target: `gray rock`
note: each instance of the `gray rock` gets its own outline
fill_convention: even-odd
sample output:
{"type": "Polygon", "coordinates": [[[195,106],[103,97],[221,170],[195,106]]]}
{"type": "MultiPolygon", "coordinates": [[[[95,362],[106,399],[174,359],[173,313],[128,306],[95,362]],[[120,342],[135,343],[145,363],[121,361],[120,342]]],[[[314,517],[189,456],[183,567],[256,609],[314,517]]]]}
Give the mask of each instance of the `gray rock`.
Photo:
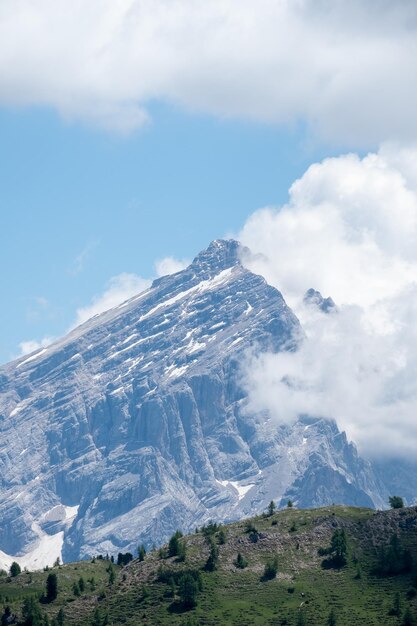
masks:
{"type": "Polygon", "coordinates": [[[324,298],[320,292],[312,288],[310,288],[305,294],[303,299],[305,304],[311,305],[315,306],[325,313],[329,313],[338,310],[332,298],[330,297],[324,298]]]}

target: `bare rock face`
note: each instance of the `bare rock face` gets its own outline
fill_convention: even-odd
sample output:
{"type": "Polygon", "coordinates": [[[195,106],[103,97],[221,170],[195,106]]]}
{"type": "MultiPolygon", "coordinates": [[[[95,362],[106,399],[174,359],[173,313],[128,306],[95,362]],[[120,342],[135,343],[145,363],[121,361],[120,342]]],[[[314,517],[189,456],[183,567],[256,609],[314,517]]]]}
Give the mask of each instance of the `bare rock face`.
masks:
{"type": "Polygon", "coordinates": [[[237,241],[214,241],[186,270],[156,280],[151,288],[108,312],[95,317],[49,347],[0,368],[0,550],[9,555],[24,555],[48,538],[60,541],[64,560],[83,558],[92,554],[133,550],[143,540],[147,545],[164,541],[177,528],[188,531],[210,519],[229,520],[262,511],[271,499],[284,502],[289,496],[300,506],[321,505],[337,502],[382,506],[387,494],[368,463],[359,458],[355,448],[331,421],[302,419],[293,426],[278,427],[267,418],[248,414],[239,370],[248,350],[295,350],[302,334],[300,323],[286,304],[280,292],[242,266],[237,241]]]}

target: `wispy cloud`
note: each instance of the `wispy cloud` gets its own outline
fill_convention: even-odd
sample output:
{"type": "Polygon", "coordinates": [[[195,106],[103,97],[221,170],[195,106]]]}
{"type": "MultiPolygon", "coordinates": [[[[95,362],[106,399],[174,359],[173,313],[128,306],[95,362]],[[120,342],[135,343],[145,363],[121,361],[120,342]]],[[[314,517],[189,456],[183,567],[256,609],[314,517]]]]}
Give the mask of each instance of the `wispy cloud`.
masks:
{"type": "Polygon", "coordinates": [[[186,268],[190,264],[190,260],[186,259],[177,259],[169,256],[158,260],[155,263],[155,267],[156,273],[158,277],[178,272],[186,268]]]}
{"type": "Polygon", "coordinates": [[[76,255],[73,261],[69,270],[69,275],[75,276],[79,274],[84,270],[85,264],[87,260],[90,256],[92,252],[98,245],[98,241],[94,240],[87,243],[85,247],[76,255]]]}
{"type": "Polygon", "coordinates": [[[118,305],[149,287],[151,283],[150,279],[145,279],[133,273],[122,273],[110,279],[103,293],[95,296],[90,304],[77,310],[76,317],[73,327],[80,325],[92,317],[118,305]]]}

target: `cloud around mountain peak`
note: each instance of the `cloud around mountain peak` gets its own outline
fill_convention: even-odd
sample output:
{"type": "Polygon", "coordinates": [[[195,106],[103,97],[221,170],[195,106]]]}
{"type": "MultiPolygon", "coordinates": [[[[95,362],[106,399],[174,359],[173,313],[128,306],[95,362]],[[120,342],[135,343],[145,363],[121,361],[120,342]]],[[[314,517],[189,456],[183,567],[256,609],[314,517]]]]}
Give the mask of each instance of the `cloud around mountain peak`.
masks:
{"type": "Polygon", "coordinates": [[[417,404],[417,358],[416,353],[417,283],[417,151],[410,148],[405,150],[391,144],[363,158],[350,154],[315,164],[291,187],[289,203],[283,207],[262,209],[250,217],[239,236],[254,254],[244,261],[250,269],[265,276],[270,283],[280,289],[301,320],[307,336],[298,353],[258,356],[251,360],[246,374],[253,410],[269,409],[278,421],[289,422],[302,413],[337,419],[339,425],[367,454],[413,455],[417,444],[416,412],[417,404]],[[334,299],[338,306],[338,315],[326,316],[316,309],[305,305],[302,297],[311,286],[334,299]]]}

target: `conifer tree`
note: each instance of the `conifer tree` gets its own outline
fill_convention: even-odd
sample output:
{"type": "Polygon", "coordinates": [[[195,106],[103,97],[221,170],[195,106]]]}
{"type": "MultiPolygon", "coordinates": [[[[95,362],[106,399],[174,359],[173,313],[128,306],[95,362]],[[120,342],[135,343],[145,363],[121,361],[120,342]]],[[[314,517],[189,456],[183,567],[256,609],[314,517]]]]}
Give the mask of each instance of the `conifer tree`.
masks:
{"type": "Polygon", "coordinates": [[[58,586],[57,575],[54,573],[49,573],[46,582],[46,598],[47,602],[53,602],[57,598],[58,592],[58,586]]]}
{"type": "Polygon", "coordinates": [[[198,582],[188,573],[185,573],[180,577],[179,582],[179,594],[180,600],[183,606],[187,608],[191,608],[197,605],[198,582]]]}
{"type": "Polygon", "coordinates": [[[20,565],[16,562],[15,561],[11,564],[10,569],[10,575],[11,577],[15,577],[21,573],[21,569],[20,565]]]}
{"type": "Polygon", "coordinates": [[[140,562],[144,561],[146,554],[146,550],[144,544],[141,544],[138,548],[138,557],[140,562]]]}
{"type": "Polygon", "coordinates": [[[268,506],[268,515],[271,516],[273,515],[276,509],[276,505],[274,501],[272,500],[271,500],[268,506]]]}

